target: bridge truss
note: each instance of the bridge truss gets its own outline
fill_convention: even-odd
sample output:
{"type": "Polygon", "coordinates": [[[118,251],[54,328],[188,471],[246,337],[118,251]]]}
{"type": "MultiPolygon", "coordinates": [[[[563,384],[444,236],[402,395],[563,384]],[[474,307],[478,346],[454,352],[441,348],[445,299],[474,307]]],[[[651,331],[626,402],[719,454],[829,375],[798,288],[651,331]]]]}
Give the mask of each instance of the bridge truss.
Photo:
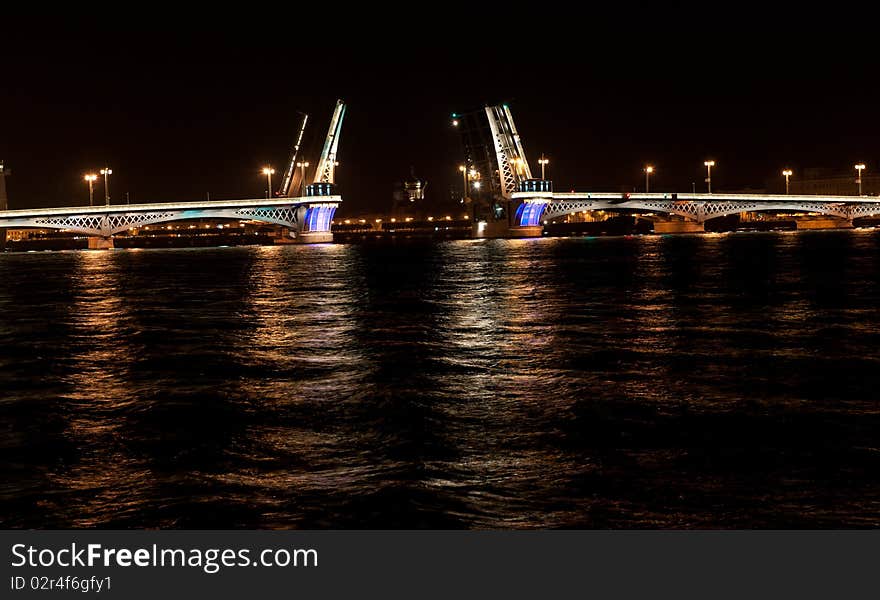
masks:
{"type": "Polygon", "coordinates": [[[519,192],[513,196],[528,203],[543,205],[542,219],[547,220],[578,212],[599,210],[644,213],[662,213],[701,223],[714,218],[747,212],[773,211],[800,212],[826,215],[851,221],[852,219],[880,215],[880,199],[876,198],[845,196],[803,196],[724,194],[598,194],[557,193],[550,195],[519,192]]]}
{"type": "Polygon", "coordinates": [[[147,204],[111,207],[94,207],[0,211],[0,228],[29,228],[56,229],[93,236],[107,237],[130,230],[165,222],[205,218],[216,219],[247,220],[283,226],[298,232],[319,231],[329,231],[333,212],[341,201],[340,196],[324,196],[268,200],[247,200],[168,204],[147,204]]]}

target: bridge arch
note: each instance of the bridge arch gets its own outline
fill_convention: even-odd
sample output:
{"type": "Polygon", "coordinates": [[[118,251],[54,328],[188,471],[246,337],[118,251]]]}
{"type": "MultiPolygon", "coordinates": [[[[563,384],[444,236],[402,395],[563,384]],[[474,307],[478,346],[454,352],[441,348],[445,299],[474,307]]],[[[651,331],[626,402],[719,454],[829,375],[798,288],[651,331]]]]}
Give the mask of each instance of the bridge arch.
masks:
{"type": "Polygon", "coordinates": [[[219,219],[256,221],[289,228],[300,233],[330,233],[330,224],[339,202],[336,197],[323,197],[318,201],[298,201],[281,204],[269,204],[265,201],[229,201],[193,206],[179,205],[166,205],[153,210],[147,205],[126,207],[90,208],[67,210],[39,209],[32,211],[6,211],[0,218],[0,227],[15,229],[57,229],[86,235],[106,238],[122,232],[160,223],[197,219],[219,219]]]}
{"type": "Polygon", "coordinates": [[[851,206],[840,202],[805,201],[787,201],[767,202],[724,200],[715,201],[669,200],[617,200],[577,200],[555,200],[548,203],[542,215],[542,219],[552,219],[578,212],[600,210],[611,211],[663,213],[680,216],[686,219],[702,223],[710,219],[746,212],[781,211],[794,211],[815,213],[847,219],[871,216],[880,214],[880,204],[860,205],[851,206]]]}
{"type": "Polygon", "coordinates": [[[33,219],[33,227],[62,229],[84,234],[107,237],[133,229],[155,224],[184,220],[210,218],[215,219],[240,220],[244,219],[297,228],[296,208],[278,209],[203,210],[193,211],[169,211],[142,213],[124,213],[98,216],[88,215],[74,215],[33,219]]]}

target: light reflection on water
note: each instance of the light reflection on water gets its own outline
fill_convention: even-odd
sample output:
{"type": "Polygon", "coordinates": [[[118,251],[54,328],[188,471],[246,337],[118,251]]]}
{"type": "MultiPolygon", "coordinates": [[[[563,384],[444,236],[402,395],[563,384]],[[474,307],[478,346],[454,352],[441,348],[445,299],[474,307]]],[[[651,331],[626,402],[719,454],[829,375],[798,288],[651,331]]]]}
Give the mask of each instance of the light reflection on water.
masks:
{"type": "Polygon", "coordinates": [[[343,245],[0,255],[0,453],[0,527],[794,527],[878,526],[877,447],[880,330],[877,233],[858,232],[473,241],[426,244],[343,245]]]}

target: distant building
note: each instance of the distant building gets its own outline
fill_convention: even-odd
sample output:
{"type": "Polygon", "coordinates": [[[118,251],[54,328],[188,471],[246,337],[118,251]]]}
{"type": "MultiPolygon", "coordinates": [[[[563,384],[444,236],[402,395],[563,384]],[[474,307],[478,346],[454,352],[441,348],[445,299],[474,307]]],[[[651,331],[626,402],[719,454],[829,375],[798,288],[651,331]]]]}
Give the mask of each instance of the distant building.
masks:
{"type": "Polygon", "coordinates": [[[427,186],[427,181],[418,178],[413,169],[411,172],[411,177],[404,182],[404,189],[407,195],[407,199],[411,202],[421,201],[425,199],[425,190],[427,186]]]}
{"type": "Polygon", "coordinates": [[[427,181],[416,176],[414,169],[411,169],[411,173],[409,178],[396,184],[393,196],[392,215],[396,216],[409,215],[413,216],[425,214],[427,209],[425,192],[428,184],[427,181]]]}
{"type": "Polygon", "coordinates": [[[464,191],[462,187],[459,187],[452,185],[449,186],[447,198],[448,203],[453,204],[464,204],[464,191]]]}

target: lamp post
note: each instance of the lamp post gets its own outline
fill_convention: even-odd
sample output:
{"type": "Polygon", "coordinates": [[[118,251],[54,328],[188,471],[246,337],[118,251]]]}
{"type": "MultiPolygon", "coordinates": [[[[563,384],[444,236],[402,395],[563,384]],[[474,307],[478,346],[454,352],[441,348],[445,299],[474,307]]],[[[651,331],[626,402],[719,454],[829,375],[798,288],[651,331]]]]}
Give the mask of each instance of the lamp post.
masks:
{"type": "Polygon", "coordinates": [[[544,154],[542,153],[541,157],[538,162],[541,166],[541,178],[542,180],[546,179],[545,174],[545,168],[546,166],[549,162],[549,160],[545,158],[544,154]]]}
{"type": "Polygon", "coordinates": [[[654,167],[650,165],[647,165],[644,170],[645,172],[645,192],[649,194],[649,179],[650,175],[654,173],[654,167]]]}
{"type": "Polygon", "coordinates": [[[862,194],[862,171],[866,168],[864,163],[860,163],[855,165],[855,169],[857,170],[858,175],[856,180],[858,185],[859,196],[863,195],[862,194]]]}
{"type": "Polygon", "coordinates": [[[523,159],[518,157],[512,159],[512,164],[513,162],[517,180],[519,180],[522,174],[523,159]]]}
{"type": "Polygon", "coordinates": [[[793,171],[789,169],[782,170],[782,174],[785,178],[785,191],[786,195],[788,195],[790,191],[790,184],[789,179],[793,172],[793,171]]]}
{"type": "Polygon", "coordinates": [[[271,177],[275,173],[275,169],[270,167],[265,167],[262,169],[262,173],[267,176],[267,198],[271,197],[272,190],[271,177]]]}
{"type": "Polygon", "coordinates": [[[310,166],[309,162],[302,161],[296,163],[301,170],[301,196],[305,196],[305,169],[310,166]]]}
{"type": "Polygon", "coordinates": [[[93,199],[94,183],[97,179],[97,175],[92,173],[84,175],[84,180],[88,183],[89,191],[89,207],[93,206],[93,199]]]}
{"type": "Polygon", "coordinates": [[[108,207],[110,205],[109,182],[109,177],[112,173],[112,169],[106,167],[100,170],[100,174],[104,176],[105,196],[105,202],[108,207]]]}
{"type": "Polygon", "coordinates": [[[468,172],[468,181],[474,183],[470,183],[473,189],[479,190],[481,186],[479,181],[481,178],[480,173],[476,169],[472,168],[468,172]]]}
{"type": "Polygon", "coordinates": [[[707,178],[706,178],[708,193],[710,194],[712,193],[711,184],[711,168],[716,165],[714,160],[708,160],[703,162],[707,169],[707,178]]]}
{"type": "Polygon", "coordinates": [[[462,173],[463,181],[463,193],[462,202],[464,202],[468,195],[468,174],[467,169],[465,165],[459,165],[458,169],[462,173]]]}

